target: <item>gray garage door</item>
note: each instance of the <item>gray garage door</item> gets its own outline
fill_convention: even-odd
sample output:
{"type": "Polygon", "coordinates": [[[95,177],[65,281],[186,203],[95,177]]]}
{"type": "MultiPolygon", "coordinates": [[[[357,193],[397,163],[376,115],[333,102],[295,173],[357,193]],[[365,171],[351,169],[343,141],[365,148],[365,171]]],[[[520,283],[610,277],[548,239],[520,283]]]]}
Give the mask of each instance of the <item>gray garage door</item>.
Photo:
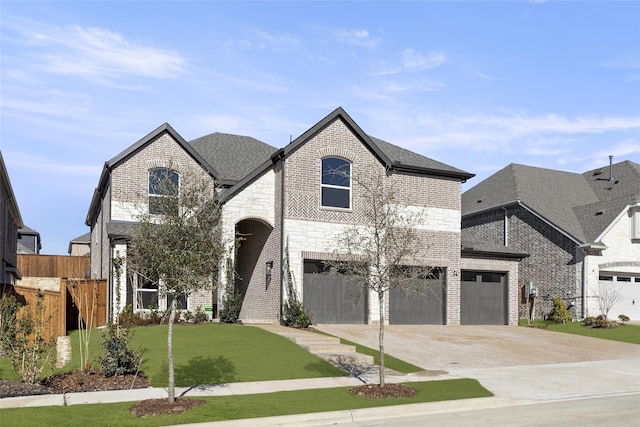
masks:
{"type": "Polygon", "coordinates": [[[444,279],[446,275],[440,270],[434,270],[429,278],[420,280],[416,279],[414,285],[407,287],[394,287],[389,293],[389,324],[420,324],[441,325],[445,323],[445,286],[444,279]]]}
{"type": "Polygon", "coordinates": [[[461,324],[466,325],[502,325],[507,324],[508,303],[507,294],[507,277],[505,273],[500,273],[476,271],[462,271],[461,294],[460,300],[461,306],[461,324]]]}
{"type": "Polygon", "coordinates": [[[328,268],[320,261],[305,260],[304,265],[303,290],[303,303],[306,310],[313,314],[313,323],[343,324],[365,324],[367,316],[367,303],[366,292],[347,275],[337,272],[335,268],[328,268]]]}

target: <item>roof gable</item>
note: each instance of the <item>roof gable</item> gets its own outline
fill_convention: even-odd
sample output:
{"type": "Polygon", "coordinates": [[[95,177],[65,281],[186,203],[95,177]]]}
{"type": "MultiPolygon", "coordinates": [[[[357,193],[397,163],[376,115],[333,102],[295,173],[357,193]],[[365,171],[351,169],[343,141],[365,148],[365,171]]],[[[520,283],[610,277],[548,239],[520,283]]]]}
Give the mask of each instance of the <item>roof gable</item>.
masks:
{"type": "Polygon", "coordinates": [[[85,224],[91,226],[96,214],[103,194],[108,182],[112,170],[166,133],[184,150],[210,175],[215,179],[219,176],[218,172],[192,147],[166,122],[161,125],[129,147],[105,163],[97,187],[94,191],[87,216],[85,220],[85,224]]]}
{"type": "Polygon", "coordinates": [[[450,177],[466,180],[475,175],[469,173],[410,151],[376,138],[371,137],[364,132],[346,112],[342,107],[338,107],[332,112],[289,144],[284,149],[284,155],[287,156],[294,151],[322,129],[335,120],[342,120],[345,124],[356,136],[376,157],[388,170],[394,170],[450,177]]]}
{"type": "MultiPolygon", "coordinates": [[[[263,158],[261,164],[221,195],[223,200],[231,198],[257,177],[261,175],[280,159],[287,157],[328,125],[336,120],[341,120],[372,154],[389,170],[455,178],[463,181],[475,175],[410,151],[376,138],[371,137],[364,132],[346,112],[341,106],[336,109],[283,148],[273,151],[270,156],[263,158]]],[[[256,157],[256,162],[260,159],[256,157]]]]}

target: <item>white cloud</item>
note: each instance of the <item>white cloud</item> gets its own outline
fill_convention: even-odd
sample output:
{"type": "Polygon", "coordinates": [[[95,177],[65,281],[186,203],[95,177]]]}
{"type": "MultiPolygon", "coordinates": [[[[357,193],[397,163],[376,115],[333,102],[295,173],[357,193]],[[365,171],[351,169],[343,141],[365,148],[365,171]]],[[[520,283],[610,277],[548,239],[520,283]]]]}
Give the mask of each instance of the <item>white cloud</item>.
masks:
{"type": "Polygon", "coordinates": [[[382,76],[403,73],[419,73],[443,65],[447,60],[446,54],[440,51],[436,51],[425,54],[410,48],[407,48],[400,52],[398,61],[395,63],[390,63],[386,61],[382,61],[373,67],[377,69],[372,73],[377,76],[382,76]]]}
{"type": "MultiPolygon", "coordinates": [[[[14,55],[24,55],[24,64],[32,64],[51,73],[81,77],[101,85],[118,85],[117,81],[125,78],[134,77],[161,79],[172,79],[183,73],[188,61],[176,52],[130,41],[120,34],[103,28],[84,27],[77,25],[62,27],[49,27],[38,23],[32,30],[30,26],[14,30],[22,37],[19,41],[13,36],[13,42],[27,46],[23,53],[16,49],[14,55]]],[[[121,87],[131,88],[136,86],[120,83],[121,87]]]]}
{"type": "Polygon", "coordinates": [[[341,42],[360,47],[373,48],[377,46],[380,42],[380,39],[371,35],[368,30],[364,29],[342,29],[334,31],[334,35],[335,39],[341,42]]]}
{"type": "Polygon", "coordinates": [[[87,177],[93,179],[99,176],[101,171],[101,167],[94,165],[81,165],[76,162],[72,163],[67,163],[57,162],[49,157],[46,157],[35,154],[19,151],[8,151],[3,153],[7,162],[11,163],[12,168],[25,170],[29,172],[31,176],[39,175],[42,176],[60,176],[87,177]]]}
{"type": "Polygon", "coordinates": [[[426,55],[409,48],[402,51],[401,56],[401,62],[404,70],[411,71],[422,71],[434,68],[441,65],[446,62],[446,55],[442,52],[432,52],[426,55]]]}
{"type": "Polygon", "coordinates": [[[255,30],[249,33],[254,34],[255,38],[249,38],[235,39],[231,38],[227,39],[225,43],[227,47],[232,48],[252,49],[261,50],[267,50],[280,51],[295,48],[299,45],[299,41],[295,36],[284,33],[272,33],[261,30],[255,30]]]}
{"type": "MultiPolygon", "coordinates": [[[[630,132],[637,135],[640,128],[640,117],[583,117],[571,118],[552,114],[533,116],[522,114],[491,115],[483,114],[464,116],[394,108],[393,112],[385,109],[367,111],[370,124],[367,128],[372,134],[420,153],[429,153],[463,149],[475,152],[498,153],[514,156],[524,155],[539,156],[558,156],[574,152],[579,144],[593,143],[597,140],[611,140],[616,135],[623,135],[630,132]]],[[[618,147],[618,153],[635,153],[640,140],[633,136],[618,147]]]]}

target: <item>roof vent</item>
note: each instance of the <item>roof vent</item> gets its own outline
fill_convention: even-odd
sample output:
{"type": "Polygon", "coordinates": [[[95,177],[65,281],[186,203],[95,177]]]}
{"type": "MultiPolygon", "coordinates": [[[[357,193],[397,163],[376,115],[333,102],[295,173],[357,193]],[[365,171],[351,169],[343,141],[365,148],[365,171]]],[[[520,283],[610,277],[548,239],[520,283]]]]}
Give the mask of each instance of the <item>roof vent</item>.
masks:
{"type": "Polygon", "coordinates": [[[597,216],[603,215],[603,211],[599,211],[594,214],[597,216]]]}
{"type": "Polygon", "coordinates": [[[480,200],[477,200],[477,203],[482,203],[482,199],[478,199],[480,200]]]}
{"type": "Polygon", "coordinates": [[[593,172],[593,176],[597,176],[602,174],[604,170],[602,169],[598,169],[593,172]]]}

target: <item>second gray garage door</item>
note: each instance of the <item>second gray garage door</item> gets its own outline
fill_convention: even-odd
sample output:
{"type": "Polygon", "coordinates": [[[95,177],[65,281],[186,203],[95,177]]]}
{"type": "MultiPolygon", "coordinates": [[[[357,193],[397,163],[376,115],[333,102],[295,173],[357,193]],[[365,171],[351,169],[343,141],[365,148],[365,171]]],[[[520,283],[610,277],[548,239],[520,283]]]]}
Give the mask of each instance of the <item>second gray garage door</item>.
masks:
{"type": "Polygon", "coordinates": [[[437,269],[432,271],[430,278],[416,283],[415,287],[406,289],[399,287],[391,289],[389,293],[389,324],[437,325],[441,325],[445,324],[445,286],[444,279],[445,275],[443,270],[437,269]]]}
{"type": "Polygon", "coordinates": [[[460,302],[460,320],[462,325],[502,325],[507,324],[507,315],[508,311],[507,298],[507,277],[506,273],[475,271],[463,271],[462,276],[460,302]]]}

